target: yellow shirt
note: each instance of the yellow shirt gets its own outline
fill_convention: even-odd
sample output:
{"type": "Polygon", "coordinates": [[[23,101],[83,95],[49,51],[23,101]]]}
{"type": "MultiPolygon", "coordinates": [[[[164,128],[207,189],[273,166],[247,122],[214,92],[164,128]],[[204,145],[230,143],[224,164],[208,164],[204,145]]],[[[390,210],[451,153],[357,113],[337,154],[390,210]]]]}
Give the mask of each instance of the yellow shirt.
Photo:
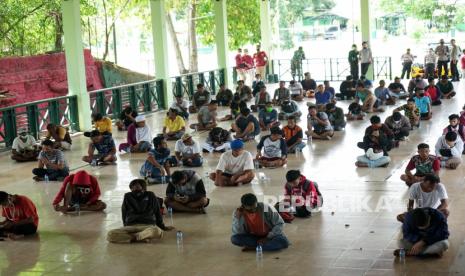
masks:
{"type": "Polygon", "coordinates": [[[176,116],[175,120],[172,120],[168,117],[165,118],[164,123],[164,127],[168,128],[167,129],[167,132],[176,132],[180,130],[184,127],[185,127],[185,122],[184,120],[180,115],[176,116]]]}
{"type": "Polygon", "coordinates": [[[111,133],[112,131],[112,123],[111,119],[107,117],[103,117],[103,119],[99,121],[96,121],[94,124],[95,129],[97,129],[100,133],[107,132],[111,133]]]}
{"type": "MultiPolygon", "coordinates": [[[[58,132],[58,137],[62,140],[64,140],[65,136],[67,132],[67,129],[63,127],[59,126],[57,126],[58,132]]],[[[46,138],[50,139],[52,136],[52,135],[48,130],[47,133],[46,138]]]]}

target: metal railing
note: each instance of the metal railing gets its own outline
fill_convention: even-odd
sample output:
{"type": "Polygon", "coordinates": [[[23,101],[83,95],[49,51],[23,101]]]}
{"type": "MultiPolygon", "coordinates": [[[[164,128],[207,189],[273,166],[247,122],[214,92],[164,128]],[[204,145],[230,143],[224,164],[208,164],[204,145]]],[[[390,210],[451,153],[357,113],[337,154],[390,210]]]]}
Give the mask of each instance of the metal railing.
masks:
{"type": "MultiPolygon", "coordinates": [[[[316,58],[312,59],[308,59],[302,60],[302,70],[297,70],[295,79],[299,81],[299,71],[300,71],[300,80],[305,72],[310,72],[313,79],[317,81],[322,81],[326,80],[333,81],[341,81],[345,80],[347,75],[350,75],[350,65],[347,58],[316,58]]],[[[373,67],[375,79],[392,79],[391,57],[374,57],[372,65],[373,67]]],[[[282,80],[288,81],[293,79],[292,74],[291,63],[292,63],[290,59],[276,59],[272,61],[273,72],[277,73],[279,79],[282,80]]]]}
{"type": "Polygon", "coordinates": [[[0,108],[0,151],[11,147],[14,139],[17,135],[18,129],[25,129],[36,138],[39,138],[40,133],[46,131],[46,127],[49,123],[58,124],[69,127],[71,131],[78,131],[79,122],[78,113],[77,96],[73,95],[47,99],[28,103],[21,104],[3,108],[0,108]]]}
{"type": "Polygon", "coordinates": [[[191,99],[196,90],[196,84],[200,83],[204,84],[206,90],[210,92],[213,96],[215,94],[220,85],[225,82],[225,69],[218,69],[216,70],[208,71],[192,73],[182,75],[171,78],[173,89],[172,87],[172,92],[174,96],[181,95],[186,96],[191,99]]]}
{"type": "Polygon", "coordinates": [[[139,113],[147,113],[156,111],[163,108],[164,104],[163,85],[163,80],[150,80],[131,84],[102,89],[89,92],[91,108],[92,113],[100,113],[111,118],[116,119],[124,108],[126,106],[130,106],[139,113]]]}

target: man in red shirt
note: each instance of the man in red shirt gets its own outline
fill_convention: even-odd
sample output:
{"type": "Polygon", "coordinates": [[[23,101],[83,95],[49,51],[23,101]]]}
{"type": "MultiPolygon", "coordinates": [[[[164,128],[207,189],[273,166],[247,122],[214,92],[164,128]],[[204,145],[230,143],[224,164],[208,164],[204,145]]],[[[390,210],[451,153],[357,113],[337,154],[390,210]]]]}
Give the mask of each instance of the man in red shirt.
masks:
{"type": "Polygon", "coordinates": [[[254,62],[254,58],[250,55],[249,54],[247,49],[244,49],[244,54],[242,57],[242,61],[245,65],[244,71],[245,77],[244,81],[246,82],[250,84],[251,86],[254,73],[253,75],[254,62]]]}
{"type": "Polygon", "coordinates": [[[235,57],[236,71],[239,76],[240,81],[241,80],[245,80],[245,67],[246,67],[242,57],[242,49],[240,48],[239,47],[238,52],[235,57]]]}
{"type": "Polygon", "coordinates": [[[260,50],[260,45],[258,44],[256,48],[257,50],[258,51],[254,54],[253,58],[255,62],[256,72],[258,74],[264,79],[266,80],[266,72],[265,68],[267,64],[268,60],[267,54],[263,51],[260,50]]]}
{"type": "Polygon", "coordinates": [[[3,191],[0,191],[0,205],[2,209],[2,216],[7,219],[0,223],[0,238],[7,237],[11,239],[18,239],[26,235],[31,235],[37,232],[39,221],[35,205],[30,199],[25,196],[9,194],[3,191]]]}
{"type": "Polygon", "coordinates": [[[97,179],[93,176],[89,175],[86,171],[79,171],[74,174],[67,176],[64,181],[60,190],[57,194],[53,202],[54,209],[63,213],[66,213],[75,210],[76,205],[79,205],[79,209],[82,211],[101,211],[106,208],[106,204],[98,199],[101,193],[99,187],[97,179]],[[63,201],[63,206],[59,206],[61,201],[63,201]]]}
{"type": "Polygon", "coordinates": [[[429,79],[428,77],[428,85],[425,89],[425,91],[424,95],[429,97],[431,99],[431,103],[433,106],[440,105],[441,105],[441,91],[437,85],[435,85],[433,76],[432,78],[431,76],[429,79]]]}

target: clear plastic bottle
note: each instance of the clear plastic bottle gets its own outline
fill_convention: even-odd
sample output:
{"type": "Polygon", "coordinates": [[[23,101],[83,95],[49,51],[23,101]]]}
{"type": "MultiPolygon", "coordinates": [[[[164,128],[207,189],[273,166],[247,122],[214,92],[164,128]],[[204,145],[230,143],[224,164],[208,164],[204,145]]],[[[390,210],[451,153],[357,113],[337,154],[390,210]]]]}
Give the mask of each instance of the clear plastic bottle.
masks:
{"type": "Polygon", "coordinates": [[[166,176],[162,175],[164,176],[161,176],[161,184],[166,184],[166,176]]]}
{"type": "Polygon", "coordinates": [[[81,204],[77,203],[75,205],[75,211],[77,216],[80,216],[80,205],[81,204]]]}
{"type": "Polygon", "coordinates": [[[97,166],[97,160],[96,159],[92,159],[91,164],[92,168],[93,167],[97,166]]]}
{"type": "Polygon", "coordinates": [[[254,167],[255,169],[259,169],[259,161],[256,159],[254,159],[254,167]]]}
{"type": "Polygon", "coordinates": [[[171,225],[172,227],[173,225],[173,209],[170,207],[168,207],[167,210],[171,225]]]}
{"type": "Polygon", "coordinates": [[[406,262],[405,261],[406,253],[404,248],[400,248],[399,253],[399,261],[402,263],[406,262]]]}
{"type": "Polygon", "coordinates": [[[47,184],[49,182],[49,178],[48,174],[45,174],[44,179],[44,180],[47,184]]]}
{"type": "Polygon", "coordinates": [[[263,258],[263,250],[261,245],[257,245],[256,250],[256,255],[257,261],[261,261],[263,258]]]}
{"type": "Polygon", "coordinates": [[[183,243],[183,235],[182,231],[177,231],[176,237],[177,243],[178,245],[182,245],[183,243]]]}

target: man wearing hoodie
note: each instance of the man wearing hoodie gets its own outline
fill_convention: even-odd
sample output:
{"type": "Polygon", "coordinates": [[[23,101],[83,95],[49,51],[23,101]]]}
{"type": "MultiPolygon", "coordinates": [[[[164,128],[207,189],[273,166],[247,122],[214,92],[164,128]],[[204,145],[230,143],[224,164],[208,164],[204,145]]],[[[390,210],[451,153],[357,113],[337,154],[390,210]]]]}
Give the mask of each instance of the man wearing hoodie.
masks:
{"type": "Polygon", "coordinates": [[[452,169],[456,169],[460,165],[461,161],[461,157],[463,150],[464,144],[460,137],[458,136],[456,132],[449,132],[446,134],[441,136],[436,143],[435,148],[436,155],[440,159],[441,163],[441,167],[452,169]]]}
{"type": "Polygon", "coordinates": [[[289,242],[283,232],[284,222],[283,220],[275,208],[267,204],[257,202],[257,197],[253,194],[250,193],[242,195],[241,199],[241,207],[237,208],[233,215],[231,243],[237,246],[243,247],[243,251],[255,250],[255,249],[259,244],[261,246],[263,251],[275,251],[287,248],[289,246],[289,242]]]}
{"type": "Polygon", "coordinates": [[[146,191],[146,182],[142,179],[135,179],[130,182],[129,187],[132,191],[125,194],[122,206],[122,218],[124,227],[112,230],[108,232],[107,239],[109,242],[116,243],[149,242],[153,239],[162,239],[164,231],[169,231],[175,228],[171,226],[165,226],[160,208],[160,199],[156,197],[154,193],[150,191],[146,191]]]}
{"type": "Polygon", "coordinates": [[[75,206],[78,205],[81,211],[101,211],[106,208],[106,204],[98,199],[100,195],[101,195],[98,182],[96,178],[85,171],[78,171],[77,173],[71,174],[65,178],[60,190],[57,194],[53,202],[53,206],[55,210],[65,213],[75,210],[75,206]],[[63,200],[63,206],[59,205],[63,200]]]}

